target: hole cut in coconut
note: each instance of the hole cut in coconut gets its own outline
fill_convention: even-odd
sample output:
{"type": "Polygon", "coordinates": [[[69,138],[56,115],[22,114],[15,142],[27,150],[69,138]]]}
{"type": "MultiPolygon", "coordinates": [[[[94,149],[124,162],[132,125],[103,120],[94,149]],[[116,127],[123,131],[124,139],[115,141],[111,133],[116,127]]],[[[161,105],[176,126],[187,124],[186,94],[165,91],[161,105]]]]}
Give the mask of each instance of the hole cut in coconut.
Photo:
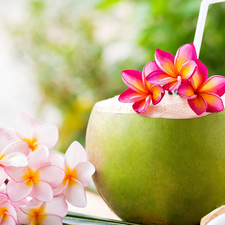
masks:
{"type": "MultiPolygon", "coordinates": [[[[188,104],[187,99],[183,98],[176,94],[171,95],[166,92],[165,95],[161,101],[161,102],[156,105],[151,104],[144,113],[138,115],[141,115],[147,117],[156,118],[179,119],[189,119],[201,117],[211,114],[206,112],[200,115],[198,115],[192,110],[188,104]]],[[[123,103],[119,102],[118,97],[120,96],[115,96],[115,97],[105,100],[96,103],[96,108],[98,112],[110,113],[121,114],[137,114],[133,109],[132,107],[133,103],[123,103]]],[[[222,96],[222,99],[225,104],[225,96],[222,96]]]]}

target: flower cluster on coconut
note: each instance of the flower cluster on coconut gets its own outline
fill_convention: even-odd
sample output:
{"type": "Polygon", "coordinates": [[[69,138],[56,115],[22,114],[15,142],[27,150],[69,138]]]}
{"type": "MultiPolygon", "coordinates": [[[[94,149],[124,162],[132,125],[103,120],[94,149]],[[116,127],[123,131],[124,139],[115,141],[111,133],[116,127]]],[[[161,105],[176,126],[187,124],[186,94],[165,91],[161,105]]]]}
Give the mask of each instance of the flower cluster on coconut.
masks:
{"type": "Polygon", "coordinates": [[[154,105],[159,103],[162,99],[166,90],[170,93],[176,93],[187,100],[190,107],[198,116],[205,112],[221,112],[224,108],[223,102],[220,97],[225,93],[225,77],[216,75],[208,78],[208,71],[206,66],[198,59],[194,45],[191,43],[183,45],[179,48],[175,56],[174,56],[168,52],[157,49],[155,52],[155,61],[151,61],[144,67],[142,72],[134,70],[126,70],[122,72],[122,79],[129,88],[122,93],[119,97],[119,101],[125,103],[133,103],[133,109],[138,113],[142,113],[147,109],[151,102],[154,105]]]}
{"type": "Polygon", "coordinates": [[[49,224],[62,225],[62,219],[68,212],[68,202],[77,207],[85,207],[87,203],[85,191],[85,187],[89,186],[90,179],[95,171],[94,167],[87,159],[86,152],[82,146],[77,142],[73,142],[66,152],[64,159],[62,155],[55,153],[50,153],[49,150],[55,146],[58,140],[58,128],[54,125],[44,125],[40,126],[33,116],[26,112],[22,111],[17,114],[14,129],[6,129],[0,128],[0,183],[1,187],[0,196],[0,224],[12,225],[20,224],[45,225],[49,224]]]}

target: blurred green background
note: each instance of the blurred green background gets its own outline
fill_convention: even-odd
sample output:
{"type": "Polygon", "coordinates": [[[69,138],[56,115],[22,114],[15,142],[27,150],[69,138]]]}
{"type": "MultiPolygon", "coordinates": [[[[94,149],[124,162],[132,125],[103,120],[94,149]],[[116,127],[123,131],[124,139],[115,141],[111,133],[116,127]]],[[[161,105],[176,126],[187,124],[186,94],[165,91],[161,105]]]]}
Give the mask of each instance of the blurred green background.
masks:
{"type": "MultiPolygon", "coordinates": [[[[200,4],[201,0],[62,0],[27,0],[24,20],[15,26],[11,24],[8,28],[13,39],[15,51],[19,59],[31,65],[34,71],[36,81],[43,96],[39,111],[46,104],[52,104],[60,113],[62,122],[59,128],[60,132],[60,138],[58,147],[64,153],[72,141],[77,140],[85,146],[85,133],[90,112],[95,102],[120,94],[126,87],[121,78],[121,71],[127,69],[141,70],[146,63],[154,59],[154,54],[156,47],[174,54],[182,44],[193,42],[200,4]]],[[[210,75],[218,74],[225,75],[225,34],[224,22],[225,18],[225,3],[210,6],[201,50],[200,59],[207,65],[210,75]]]]}

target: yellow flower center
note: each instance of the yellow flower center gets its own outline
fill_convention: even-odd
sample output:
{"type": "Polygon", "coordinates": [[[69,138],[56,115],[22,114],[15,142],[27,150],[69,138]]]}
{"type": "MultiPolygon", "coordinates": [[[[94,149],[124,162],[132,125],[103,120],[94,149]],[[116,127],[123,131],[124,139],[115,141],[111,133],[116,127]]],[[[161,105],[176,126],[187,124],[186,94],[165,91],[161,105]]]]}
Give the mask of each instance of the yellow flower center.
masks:
{"type": "Polygon", "coordinates": [[[64,169],[65,173],[65,176],[63,182],[63,186],[64,184],[65,186],[68,181],[68,186],[69,186],[73,185],[77,183],[75,180],[75,179],[78,180],[77,175],[77,171],[75,168],[72,172],[72,169],[70,167],[66,167],[68,168],[64,169]]]}
{"type": "Polygon", "coordinates": [[[38,180],[39,176],[39,171],[35,172],[30,168],[27,169],[29,170],[25,170],[25,175],[24,173],[23,180],[28,182],[26,182],[27,187],[28,186],[32,186],[32,182],[33,184],[34,185],[35,185],[41,182],[38,180]]]}
{"type": "Polygon", "coordinates": [[[31,139],[28,139],[24,138],[23,140],[28,143],[29,147],[30,148],[32,152],[36,150],[38,148],[38,144],[34,144],[37,142],[37,138],[34,137],[31,141],[31,139]]]}
{"type": "Polygon", "coordinates": [[[28,220],[31,221],[30,225],[37,225],[42,224],[42,223],[47,217],[47,215],[43,215],[45,212],[45,208],[46,207],[42,206],[40,208],[38,207],[34,209],[31,209],[29,212],[30,215],[28,215],[28,220]]]}
{"type": "Polygon", "coordinates": [[[8,213],[8,209],[5,207],[1,207],[0,210],[0,216],[2,219],[2,223],[6,218],[7,220],[8,214],[5,213],[8,213]]]}

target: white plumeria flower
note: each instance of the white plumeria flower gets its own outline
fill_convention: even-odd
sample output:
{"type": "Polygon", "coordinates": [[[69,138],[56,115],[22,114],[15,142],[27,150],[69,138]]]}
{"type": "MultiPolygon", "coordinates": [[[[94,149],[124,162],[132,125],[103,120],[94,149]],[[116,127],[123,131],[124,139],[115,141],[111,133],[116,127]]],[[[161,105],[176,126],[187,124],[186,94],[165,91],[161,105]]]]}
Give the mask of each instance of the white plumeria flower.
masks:
{"type": "Polygon", "coordinates": [[[9,202],[7,195],[0,193],[0,224],[3,225],[14,225],[18,224],[17,218],[17,214],[15,209],[13,205],[9,202]]]}
{"type": "Polygon", "coordinates": [[[85,150],[79,142],[74,141],[67,150],[65,154],[65,158],[57,154],[50,154],[49,158],[52,164],[56,165],[64,169],[65,173],[65,177],[62,183],[59,187],[54,190],[55,195],[63,193],[67,201],[74,206],[79,207],[85,207],[87,203],[85,190],[84,188],[90,186],[90,179],[94,172],[95,172],[95,168],[91,162],[87,161],[87,155],[85,150]]]}
{"type": "Polygon", "coordinates": [[[26,142],[25,144],[23,141],[16,141],[15,143],[8,131],[0,127],[0,186],[8,177],[4,169],[7,167],[11,166],[18,167],[23,167],[27,166],[28,162],[27,161],[27,157],[29,153],[29,147],[26,142]]]}
{"type": "Polygon", "coordinates": [[[23,207],[20,207],[20,213],[18,210],[18,218],[19,222],[23,224],[42,225],[62,225],[62,218],[65,217],[68,211],[68,206],[63,195],[59,195],[59,196],[54,197],[52,201],[48,203],[40,201],[33,199],[29,202],[27,206],[23,207]]]}
{"type": "Polygon", "coordinates": [[[58,140],[58,129],[55,125],[49,124],[40,126],[39,124],[33,116],[26,112],[23,111],[19,112],[16,118],[15,125],[15,131],[18,137],[28,144],[32,152],[36,150],[36,149],[40,147],[45,148],[46,152],[47,153],[48,153],[48,149],[50,149],[54,147],[58,140]]]}

